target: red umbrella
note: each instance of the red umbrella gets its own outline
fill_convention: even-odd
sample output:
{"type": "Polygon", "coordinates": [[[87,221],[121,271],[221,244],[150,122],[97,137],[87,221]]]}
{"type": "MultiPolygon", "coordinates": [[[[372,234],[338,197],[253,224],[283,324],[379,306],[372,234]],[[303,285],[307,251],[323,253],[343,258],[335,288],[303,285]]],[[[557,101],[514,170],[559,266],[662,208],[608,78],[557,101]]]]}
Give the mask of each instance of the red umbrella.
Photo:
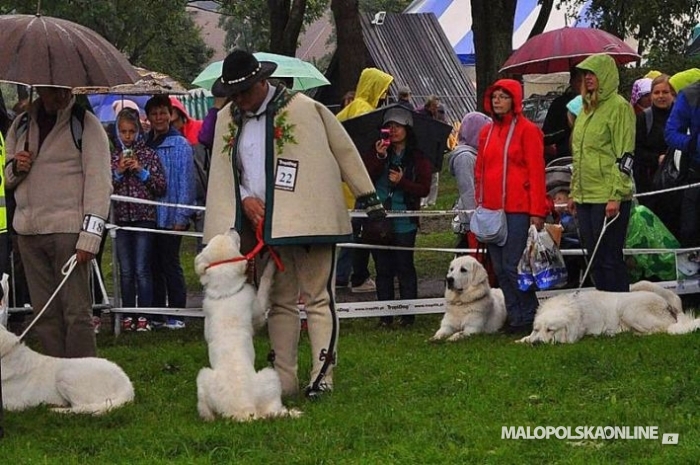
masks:
{"type": "Polygon", "coordinates": [[[35,86],[76,87],[110,87],[122,84],[130,84],[138,80],[139,76],[123,54],[100,35],[88,28],[66,20],[38,15],[2,15],[0,19],[0,42],[4,51],[0,55],[0,80],[35,86]]]}
{"type": "Polygon", "coordinates": [[[501,73],[505,72],[513,74],[543,74],[568,71],[574,66],[590,55],[598,53],[606,53],[613,57],[619,65],[638,60],[641,58],[633,49],[622,40],[611,34],[599,29],[571,27],[566,27],[540,34],[527,40],[520,48],[511,55],[500,70],[501,73]]]}

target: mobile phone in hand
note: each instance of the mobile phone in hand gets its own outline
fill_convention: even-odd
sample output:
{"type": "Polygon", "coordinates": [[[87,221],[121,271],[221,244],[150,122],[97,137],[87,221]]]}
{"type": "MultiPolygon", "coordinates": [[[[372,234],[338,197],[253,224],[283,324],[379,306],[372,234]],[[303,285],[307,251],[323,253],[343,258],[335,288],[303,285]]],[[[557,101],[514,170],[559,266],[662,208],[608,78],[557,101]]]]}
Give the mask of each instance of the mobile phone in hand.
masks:
{"type": "Polygon", "coordinates": [[[389,146],[391,142],[390,139],[390,130],[387,128],[382,128],[381,131],[381,137],[382,145],[387,146],[389,146]]]}

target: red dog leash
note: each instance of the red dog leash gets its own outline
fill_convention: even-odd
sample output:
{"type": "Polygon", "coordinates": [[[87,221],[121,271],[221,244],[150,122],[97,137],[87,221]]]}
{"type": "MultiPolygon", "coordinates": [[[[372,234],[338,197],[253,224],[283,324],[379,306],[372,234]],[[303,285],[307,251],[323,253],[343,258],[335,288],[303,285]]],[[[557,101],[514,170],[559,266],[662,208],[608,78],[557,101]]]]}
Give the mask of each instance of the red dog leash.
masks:
{"type": "Polygon", "coordinates": [[[274,261],[278,271],[284,271],[284,266],[279,256],[271,246],[265,244],[263,237],[263,230],[264,222],[260,221],[256,229],[256,236],[257,242],[254,248],[250,252],[243,256],[235,257],[228,259],[210,263],[206,268],[206,269],[223,264],[244,261],[250,261],[264,249],[266,246],[271,256],[274,261]]]}

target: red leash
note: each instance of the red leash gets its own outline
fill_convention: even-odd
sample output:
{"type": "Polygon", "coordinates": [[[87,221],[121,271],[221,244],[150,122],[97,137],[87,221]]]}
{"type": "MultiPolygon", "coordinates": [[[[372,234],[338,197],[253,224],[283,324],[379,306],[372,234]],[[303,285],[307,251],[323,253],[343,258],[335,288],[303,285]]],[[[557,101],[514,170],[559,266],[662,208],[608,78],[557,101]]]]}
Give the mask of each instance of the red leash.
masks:
{"type": "MultiPolygon", "coordinates": [[[[244,261],[249,261],[259,254],[266,245],[263,238],[263,230],[264,222],[260,221],[256,229],[256,236],[257,242],[254,248],[244,256],[237,257],[210,263],[206,268],[206,269],[223,264],[244,261]]],[[[284,266],[278,254],[275,252],[273,248],[268,245],[267,248],[271,257],[274,261],[278,271],[284,271],[284,266]]]]}

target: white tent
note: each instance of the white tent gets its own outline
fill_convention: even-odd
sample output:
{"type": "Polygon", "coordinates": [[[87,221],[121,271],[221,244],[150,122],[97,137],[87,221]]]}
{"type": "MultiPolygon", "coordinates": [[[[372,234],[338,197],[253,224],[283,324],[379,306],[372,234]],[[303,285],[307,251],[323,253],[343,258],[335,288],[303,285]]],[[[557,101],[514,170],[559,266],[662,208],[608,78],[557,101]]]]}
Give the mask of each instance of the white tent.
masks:
{"type": "MultiPolygon", "coordinates": [[[[442,27],[455,52],[462,63],[466,65],[475,65],[475,53],[473,39],[471,9],[471,0],[415,0],[403,13],[434,13],[442,27]]],[[[514,22],[513,49],[516,49],[526,41],[538,16],[541,7],[536,0],[518,0],[516,10],[514,22]]],[[[589,22],[586,17],[586,13],[591,0],[584,3],[577,11],[568,11],[561,9],[553,8],[544,30],[547,31],[567,26],[574,27],[589,27],[589,22]]]]}

